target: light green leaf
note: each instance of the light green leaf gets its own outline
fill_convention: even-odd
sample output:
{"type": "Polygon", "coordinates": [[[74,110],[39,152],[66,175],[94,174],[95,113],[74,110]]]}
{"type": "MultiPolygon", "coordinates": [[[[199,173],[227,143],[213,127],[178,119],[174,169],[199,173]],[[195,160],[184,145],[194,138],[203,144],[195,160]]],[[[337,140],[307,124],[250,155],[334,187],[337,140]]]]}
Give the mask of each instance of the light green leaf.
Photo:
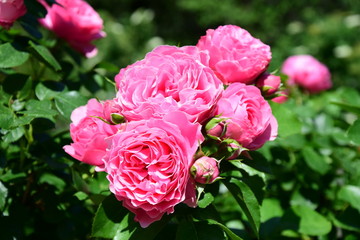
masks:
{"type": "Polygon", "coordinates": [[[313,236],[320,236],[328,234],[331,230],[332,227],[331,222],[317,212],[308,207],[298,205],[300,206],[293,206],[292,209],[297,216],[300,217],[300,222],[298,231],[303,234],[305,234],[313,236]]]}
{"type": "Polygon", "coordinates": [[[55,122],[54,117],[55,116],[58,114],[56,110],[51,109],[51,103],[49,100],[37,101],[39,100],[30,99],[26,104],[26,111],[20,111],[19,113],[23,114],[26,116],[37,118],[46,118],[54,122],[55,122]]]}
{"type": "Polygon", "coordinates": [[[58,93],[58,92],[52,90],[46,87],[41,83],[40,83],[36,86],[35,91],[35,93],[38,99],[41,100],[50,100],[54,98],[58,93]]]}
{"type": "Polygon", "coordinates": [[[73,110],[78,107],[82,105],[86,104],[87,99],[85,97],[81,96],[79,92],[75,91],[72,91],[68,92],[63,92],[55,96],[55,104],[58,110],[61,114],[67,118],[70,118],[70,116],[73,110]]]}
{"type": "Polygon", "coordinates": [[[214,197],[210,192],[206,192],[208,193],[205,193],[202,199],[198,201],[198,206],[201,208],[205,208],[214,201],[214,197]]]}
{"type": "Polygon", "coordinates": [[[357,119],[350,127],[347,132],[347,134],[350,140],[354,142],[355,144],[360,145],[360,119],[357,119]]]}
{"type": "Polygon", "coordinates": [[[15,142],[16,141],[20,139],[25,133],[25,131],[23,127],[20,127],[9,130],[6,130],[4,136],[2,138],[3,141],[7,143],[15,142]]]}
{"type": "Polygon", "coordinates": [[[241,240],[243,239],[238,236],[228,228],[224,225],[212,219],[210,219],[209,218],[208,223],[212,225],[216,225],[222,229],[231,240],[241,240]]]}
{"type": "Polygon", "coordinates": [[[319,154],[310,147],[306,146],[302,151],[303,156],[306,163],[311,169],[323,175],[329,171],[331,167],[330,166],[325,160],[325,158],[319,154]]]}
{"type": "Polygon", "coordinates": [[[8,193],[8,189],[4,186],[2,182],[0,180],[0,210],[3,210],[5,206],[6,200],[8,193]]]}
{"type": "Polygon", "coordinates": [[[278,133],[280,137],[284,137],[301,132],[301,128],[302,124],[301,123],[298,119],[293,111],[285,106],[285,104],[271,104],[271,106],[273,114],[277,120],[278,124],[278,133]]]}
{"type": "Polygon", "coordinates": [[[259,232],[260,220],[260,207],[254,194],[248,186],[244,183],[239,180],[233,178],[229,181],[224,181],[225,185],[234,197],[237,202],[244,212],[255,235],[258,237],[259,232]]]}
{"type": "Polygon", "coordinates": [[[29,40],[29,44],[35,51],[39,56],[42,61],[47,65],[51,67],[56,71],[62,70],[61,69],[61,67],[57,60],[54,57],[46,47],[41,45],[36,45],[34,42],[30,41],[29,40]]]}
{"type": "Polygon", "coordinates": [[[9,68],[18,66],[26,62],[29,57],[29,53],[20,51],[16,49],[9,43],[5,43],[5,44],[0,45],[0,68],[9,68]]]}
{"type": "Polygon", "coordinates": [[[343,185],[338,193],[339,200],[340,199],[347,202],[353,207],[359,210],[360,212],[360,187],[351,185],[345,185],[344,187],[343,185]]]}
{"type": "Polygon", "coordinates": [[[283,210],[282,208],[279,200],[274,198],[267,198],[263,200],[261,208],[261,222],[265,222],[270,219],[275,217],[279,217],[282,216],[283,212],[283,210]]]}
{"type": "Polygon", "coordinates": [[[8,108],[4,106],[0,105],[0,128],[3,129],[9,129],[13,126],[13,122],[15,118],[15,116],[12,111],[8,108]]]}

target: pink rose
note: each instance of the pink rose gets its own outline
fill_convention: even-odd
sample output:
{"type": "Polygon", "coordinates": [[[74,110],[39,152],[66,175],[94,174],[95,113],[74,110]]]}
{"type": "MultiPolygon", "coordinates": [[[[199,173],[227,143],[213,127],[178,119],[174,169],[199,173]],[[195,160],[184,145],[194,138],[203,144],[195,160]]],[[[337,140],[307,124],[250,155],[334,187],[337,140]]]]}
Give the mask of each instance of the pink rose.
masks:
{"type": "Polygon", "coordinates": [[[266,95],[264,96],[269,96],[276,93],[278,90],[281,84],[281,78],[278,76],[273,75],[268,73],[263,73],[256,81],[256,86],[266,95]]]}
{"type": "Polygon", "coordinates": [[[216,159],[210,157],[204,156],[195,161],[195,162],[191,168],[191,171],[192,175],[197,183],[204,184],[208,184],[212,183],[217,179],[219,175],[219,171],[218,162],[216,159]]]}
{"type": "Polygon", "coordinates": [[[26,7],[23,0],[0,0],[0,25],[6,29],[9,29],[18,18],[24,15],[27,11],[26,7]]]}
{"type": "Polygon", "coordinates": [[[97,12],[86,2],[82,0],[57,0],[57,4],[50,6],[43,0],[37,0],[44,5],[48,12],[44,19],[39,19],[40,23],[46,28],[52,31],[61,38],[67,41],[71,47],[80,52],[89,58],[95,56],[97,53],[97,49],[91,42],[91,41],[104,37],[105,33],[102,31],[103,27],[103,21],[97,12]]]}
{"type": "Polygon", "coordinates": [[[73,142],[69,145],[64,146],[64,150],[73,157],[78,160],[91,165],[100,166],[104,165],[102,159],[106,152],[107,144],[106,139],[118,131],[118,127],[106,123],[95,117],[104,117],[101,103],[94,99],[90,99],[86,105],[77,108],[72,112],[71,117],[72,122],[70,126],[70,132],[73,142]]]}
{"type": "Polygon", "coordinates": [[[231,25],[224,25],[226,26],[221,26],[214,30],[212,29],[207,30],[206,35],[201,37],[196,46],[201,50],[207,52],[209,56],[209,60],[203,61],[204,64],[210,66],[218,75],[225,84],[229,84],[235,82],[239,82],[247,84],[252,84],[259,75],[266,70],[271,59],[271,54],[270,47],[259,40],[251,36],[249,32],[237,26],[231,25]]]}
{"type": "Polygon", "coordinates": [[[323,64],[313,57],[309,55],[295,55],[297,56],[292,56],[286,59],[282,67],[282,72],[289,77],[288,81],[289,85],[298,85],[309,91],[311,93],[315,93],[323,91],[329,89],[332,85],[331,79],[331,75],[327,67],[323,64]]]}
{"type": "Polygon", "coordinates": [[[196,194],[194,183],[190,176],[190,168],[193,163],[193,158],[199,145],[203,139],[200,125],[189,122],[185,114],[181,112],[175,112],[164,116],[164,119],[152,119],[129,122],[124,131],[118,133],[111,137],[111,144],[107,155],[105,159],[105,167],[110,183],[110,189],[123,204],[127,208],[135,214],[135,220],[139,222],[142,227],[146,227],[152,223],[159,220],[165,213],[170,214],[174,212],[175,205],[184,202],[191,206],[196,207],[196,194]]]}
{"type": "Polygon", "coordinates": [[[251,150],[255,150],[261,147],[266,141],[275,139],[277,135],[277,121],[273,115],[269,104],[262,96],[260,90],[254,86],[242,84],[243,83],[233,83],[223,92],[223,97],[219,100],[216,111],[216,115],[220,115],[221,118],[225,119],[225,129],[222,138],[228,138],[236,140],[241,146],[251,150]]]}
{"type": "Polygon", "coordinates": [[[160,117],[166,113],[179,110],[184,112],[192,122],[202,122],[211,116],[214,107],[223,90],[223,85],[211,69],[201,64],[200,61],[201,56],[198,50],[195,46],[176,47],[174,46],[159,46],[146,55],[144,59],[133,64],[124,69],[122,69],[115,79],[118,90],[117,97],[118,103],[122,109],[122,113],[129,121],[134,120],[147,119],[153,117],[160,117]]]}

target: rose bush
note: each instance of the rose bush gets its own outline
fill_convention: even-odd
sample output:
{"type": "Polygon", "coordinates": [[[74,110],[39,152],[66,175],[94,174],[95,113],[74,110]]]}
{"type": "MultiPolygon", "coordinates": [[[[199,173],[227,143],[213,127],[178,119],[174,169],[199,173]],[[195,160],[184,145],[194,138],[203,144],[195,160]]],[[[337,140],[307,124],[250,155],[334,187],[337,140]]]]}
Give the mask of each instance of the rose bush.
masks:
{"type": "Polygon", "coordinates": [[[225,129],[222,130],[216,129],[210,133],[214,136],[214,134],[223,139],[227,138],[236,140],[241,146],[250,150],[254,150],[259,148],[267,141],[276,139],[277,134],[277,122],[273,115],[269,104],[263,97],[259,89],[254,86],[247,85],[240,83],[233,83],[225,90],[222,97],[218,102],[215,114],[224,119],[220,126],[225,129]],[[221,132],[221,135],[216,134],[221,132]]]}
{"type": "Polygon", "coordinates": [[[289,77],[288,82],[289,85],[298,85],[302,87],[311,93],[317,93],[331,88],[332,84],[331,79],[331,75],[327,67],[311,55],[298,55],[287,58],[283,63],[281,71],[289,77]]]}
{"type": "Polygon", "coordinates": [[[24,3],[24,0],[0,0],[0,25],[8,30],[18,18],[24,15],[27,11],[26,7],[24,3]]]}
{"type": "Polygon", "coordinates": [[[190,171],[196,151],[203,138],[200,131],[201,127],[199,124],[194,124],[189,122],[185,114],[181,112],[174,112],[164,116],[162,119],[152,119],[129,122],[124,130],[119,132],[111,137],[111,141],[107,155],[104,160],[107,177],[110,182],[110,189],[115,195],[117,199],[123,202],[123,205],[135,214],[135,220],[139,222],[142,227],[146,227],[155,221],[159,220],[165,213],[169,214],[174,212],[174,207],[181,202],[185,202],[190,206],[196,206],[196,193],[193,181],[190,176],[190,171]]]}
{"type": "Polygon", "coordinates": [[[199,61],[201,56],[197,48],[193,46],[178,47],[172,46],[159,46],[145,56],[145,58],[121,70],[115,79],[118,90],[117,95],[117,102],[121,109],[121,113],[129,120],[134,120],[147,119],[153,117],[160,117],[168,112],[179,110],[185,112],[190,120],[194,122],[202,122],[211,116],[213,109],[223,90],[222,82],[218,78],[211,69],[203,65],[199,61]]]}
{"type": "Polygon", "coordinates": [[[45,18],[39,19],[39,22],[46,28],[54,32],[59,37],[68,42],[70,46],[84,55],[89,58],[95,56],[97,53],[97,47],[91,43],[94,40],[102,38],[106,35],[104,31],[102,31],[103,27],[103,21],[97,12],[86,2],[82,0],[57,0],[57,4],[53,4],[50,6],[45,0],[37,0],[43,4],[47,11],[45,18]]]}
{"type": "Polygon", "coordinates": [[[98,118],[104,118],[103,111],[103,105],[94,99],[90,99],[87,104],[88,105],[78,107],[72,112],[71,117],[72,122],[70,126],[70,132],[73,143],[69,145],[64,146],[64,150],[73,157],[78,160],[91,165],[100,166],[104,165],[102,159],[106,153],[107,145],[106,139],[114,134],[118,131],[118,127],[106,123],[98,118]]]}
{"type": "Polygon", "coordinates": [[[197,44],[197,47],[209,55],[209,59],[205,58],[202,59],[204,64],[210,66],[217,74],[225,85],[226,84],[237,82],[248,84],[252,84],[259,75],[267,69],[271,59],[271,54],[270,47],[254,37],[247,31],[237,26],[231,25],[223,25],[214,30],[212,29],[207,30],[206,35],[201,37],[197,44]]]}

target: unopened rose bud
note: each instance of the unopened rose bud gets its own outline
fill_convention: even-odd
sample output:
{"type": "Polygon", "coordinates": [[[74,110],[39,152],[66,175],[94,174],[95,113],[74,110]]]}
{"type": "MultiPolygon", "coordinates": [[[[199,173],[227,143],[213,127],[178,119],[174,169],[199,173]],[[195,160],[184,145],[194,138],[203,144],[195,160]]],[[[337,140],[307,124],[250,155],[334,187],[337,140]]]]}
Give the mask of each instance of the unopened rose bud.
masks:
{"type": "Polygon", "coordinates": [[[280,104],[286,102],[288,98],[288,94],[287,91],[281,91],[277,94],[278,96],[271,99],[271,101],[275,102],[280,104]]]}
{"type": "Polygon", "coordinates": [[[207,134],[210,136],[221,138],[224,134],[226,130],[226,119],[222,118],[219,118],[215,117],[208,122],[205,127],[206,129],[207,134]]]}
{"type": "Polygon", "coordinates": [[[268,73],[264,73],[258,78],[256,82],[256,86],[267,96],[274,94],[279,88],[281,84],[281,78],[278,76],[273,75],[268,73]]]}
{"type": "Polygon", "coordinates": [[[219,174],[218,161],[215,159],[210,157],[204,156],[195,161],[195,162],[191,168],[191,173],[197,183],[204,184],[208,184],[212,183],[218,178],[219,174]]]}

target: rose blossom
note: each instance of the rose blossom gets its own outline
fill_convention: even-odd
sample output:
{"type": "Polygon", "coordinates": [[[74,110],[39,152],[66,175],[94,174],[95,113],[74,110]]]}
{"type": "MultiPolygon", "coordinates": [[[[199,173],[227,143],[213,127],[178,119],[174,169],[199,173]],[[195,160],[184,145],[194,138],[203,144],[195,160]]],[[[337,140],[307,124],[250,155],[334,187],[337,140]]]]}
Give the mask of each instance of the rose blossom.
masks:
{"type": "Polygon", "coordinates": [[[323,91],[331,88],[332,84],[331,79],[331,75],[327,67],[323,64],[313,57],[309,55],[295,55],[287,58],[283,64],[282,69],[283,73],[289,76],[288,82],[290,86],[296,84],[306,89],[311,93],[315,93],[323,91]]]}
{"type": "Polygon", "coordinates": [[[249,32],[237,26],[231,25],[224,25],[226,26],[221,26],[214,30],[212,29],[207,30],[206,35],[201,37],[196,46],[201,50],[206,51],[211,59],[203,61],[204,64],[210,66],[220,77],[224,84],[229,84],[235,82],[239,82],[247,84],[253,83],[257,76],[264,72],[268,66],[271,59],[271,54],[270,47],[259,40],[251,36],[249,32]]]}
{"type": "Polygon", "coordinates": [[[118,131],[118,127],[106,123],[97,117],[103,118],[103,105],[94,99],[90,99],[87,104],[88,105],[78,107],[72,112],[71,117],[72,122],[70,125],[70,132],[73,142],[69,145],[64,146],[64,151],[76,159],[88,164],[99,166],[103,165],[102,159],[105,154],[107,146],[106,138],[114,134],[118,131]]]}
{"type": "Polygon", "coordinates": [[[195,161],[195,162],[191,168],[191,171],[192,175],[197,183],[204,184],[208,184],[212,183],[218,178],[219,174],[218,161],[215,159],[210,157],[204,156],[195,161]]]}
{"type": "Polygon", "coordinates": [[[145,120],[133,121],[127,123],[125,130],[117,133],[111,137],[111,142],[108,153],[105,159],[105,170],[108,174],[108,179],[110,182],[110,189],[123,204],[127,208],[135,214],[135,220],[139,222],[142,227],[146,227],[155,221],[159,220],[165,213],[169,214],[174,212],[175,205],[184,202],[191,206],[196,206],[196,196],[194,183],[190,176],[190,168],[193,163],[193,158],[199,145],[203,139],[201,132],[201,126],[197,123],[190,123],[185,114],[181,112],[174,112],[166,115],[161,119],[157,119],[153,118],[145,120]]]}
{"type": "Polygon", "coordinates": [[[225,120],[225,131],[221,131],[223,135],[220,137],[225,138],[235,139],[241,146],[251,150],[255,150],[261,147],[266,141],[275,139],[277,135],[277,121],[273,115],[269,104],[262,96],[260,90],[254,86],[242,84],[243,83],[233,83],[224,92],[222,98],[218,101],[217,108],[215,113],[225,120]]]}
{"type": "Polygon", "coordinates": [[[27,11],[26,7],[23,0],[0,0],[0,25],[6,29],[9,29],[18,18],[24,15],[27,11]]]}
{"type": "Polygon", "coordinates": [[[210,68],[205,66],[200,63],[200,54],[198,50],[195,46],[176,47],[174,46],[159,46],[146,55],[144,59],[133,64],[121,70],[115,79],[118,90],[117,97],[118,103],[122,109],[122,114],[129,120],[134,120],[147,119],[151,117],[160,117],[166,113],[178,110],[185,112],[192,123],[196,121],[201,123],[211,115],[213,108],[224,89],[222,83],[210,68]]]}
{"type": "Polygon", "coordinates": [[[44,19],[39,19],[40,23],[46,28],[53,31],[57,35],[67,41],[69,45],[89,58],[95,56],[97,53],[97,48],[90,42],[92,41],[101,38],[105,36],[105,32],[102,31],[103,27],[103,21],[97,12],[86,2],[82,0],[57,0],[57,4],[53,4],[50,6],[43,0],[37,0],[44,5],[48,12],[44,19]]]}

